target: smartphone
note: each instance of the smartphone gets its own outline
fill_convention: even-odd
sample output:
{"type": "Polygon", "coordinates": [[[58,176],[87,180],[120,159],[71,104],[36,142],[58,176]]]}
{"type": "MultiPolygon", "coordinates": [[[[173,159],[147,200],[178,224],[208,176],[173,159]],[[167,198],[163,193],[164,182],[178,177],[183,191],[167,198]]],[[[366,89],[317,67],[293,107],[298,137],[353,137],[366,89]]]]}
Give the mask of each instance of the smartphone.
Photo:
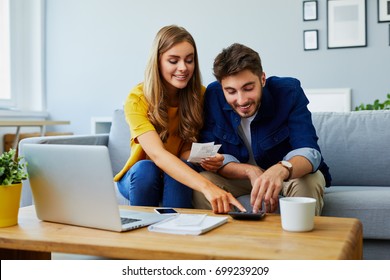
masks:
{"type": "Polygon", "coordinates": [[[175,210],[176,209],[171,208],[155,208],[154,211],[159,214],[166,215],[175,215],[179,213],[175,210]]]}
{"type": "Polygon", "coordinates": [[[262,219],[265,215],[266,214],[264,211],[256,212],[258,213],[248,212],[242,212],[237,211],[233,212],[228,212],[229,215],[235,219],[240,220],[258,220],[262,219]]]}

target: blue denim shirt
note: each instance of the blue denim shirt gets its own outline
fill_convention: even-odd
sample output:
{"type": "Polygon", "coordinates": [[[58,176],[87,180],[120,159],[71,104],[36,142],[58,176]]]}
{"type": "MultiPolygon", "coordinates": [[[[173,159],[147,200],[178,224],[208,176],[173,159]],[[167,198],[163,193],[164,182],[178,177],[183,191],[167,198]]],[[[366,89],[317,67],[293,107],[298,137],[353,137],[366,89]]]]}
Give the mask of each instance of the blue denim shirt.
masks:
{"type": "MultiPolygon", "coordinates": [[[[314,127],[312,123],[311,114],[307,107],[309,102],[304,93],[299,81],[293,78],[269,77],[263,90],[260,108],[251,125],[252,152],[257,165],[263,169],[267,169],[286,157],[289,153],[293,155],[295,150],[307,151],[311,149],[321,152],[317,142],[318,138],[314,127]]],[[[232,156],[240,162],[245,163],[249,161],[249,152],[244,142],[239,135],[240,117],[226,101],[221,85],[217,82],[213,82],[206,88],[204,109],[205,113],[204,126],[200,134],[200,142],[214,142],[221,145],[220,153],[232,156]]],[[[331,178],[328,167],[321,156],[319,164],[312,165],[322,171],[326,181],[326,185],[330,186],[331,178]]]]}

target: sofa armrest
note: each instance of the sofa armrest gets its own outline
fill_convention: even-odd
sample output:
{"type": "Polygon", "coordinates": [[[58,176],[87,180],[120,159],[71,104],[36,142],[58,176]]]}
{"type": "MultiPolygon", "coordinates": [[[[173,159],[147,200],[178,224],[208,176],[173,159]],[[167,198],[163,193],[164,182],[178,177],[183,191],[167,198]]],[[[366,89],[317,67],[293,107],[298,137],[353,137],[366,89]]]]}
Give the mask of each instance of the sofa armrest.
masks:
{"type": "Polygon", "coordinates": [[[23,149],[23,145],[27,143],[30,144],[56,144],[79,145],[103,145],[107,146],[108,144],[109,134],[99,134],[95,135],[72,135],[56,136],[52,136],[36,137],[26,138],[20,141],[19,146],[19,150],[22,154],[23,149]]]}
{"type": "MultiPolygon", "coordinates": [[[[103,145],[108,146],[109,134],[98,134],[96,135],[75,135],[53,136],[34,137],[22,139],[19,144],[18,148],[19,148],[18,152],[21,157],[23,157],[23,144],[54,144],[77,145],[103,145]]],[[[33,203],[32,195],[29,180],[25,180],[23,183],[21,202],[21,207],[26,206],[34,204],[33,203]]]]}

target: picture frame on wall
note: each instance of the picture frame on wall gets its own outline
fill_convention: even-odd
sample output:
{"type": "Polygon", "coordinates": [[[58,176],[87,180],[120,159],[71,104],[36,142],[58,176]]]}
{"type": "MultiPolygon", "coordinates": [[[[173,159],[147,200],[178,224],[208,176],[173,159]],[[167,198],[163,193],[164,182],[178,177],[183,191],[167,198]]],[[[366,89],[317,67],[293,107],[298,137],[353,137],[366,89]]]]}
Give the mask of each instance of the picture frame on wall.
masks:
{"type": "Polygon", "coordinates": [[[310,21],[317,20],[318,18],[318,8],[317,1],[303,1],[303,20],[306,21],[310,21]]]}
{"type": "Polygon", "coordinates": [[[328,44],[327,42],[328,49],[339,48],[362,47],[367,47],[367,41],[366,0],[327,0],[327,36],[328,44]]]}
{"type": "Polygon", "coordinates": [[[318,30],[304,30],[304,35],[303,33],[304,41],[304,49],[305,51],[312,50],[317,50],[319,49],[318,40],[318,30]]]}
{"type": "Polygon", "coordinates": [[[390,0],[378,0],[377,6],[378,8],[378,22],[390,22],[390,0]]]}

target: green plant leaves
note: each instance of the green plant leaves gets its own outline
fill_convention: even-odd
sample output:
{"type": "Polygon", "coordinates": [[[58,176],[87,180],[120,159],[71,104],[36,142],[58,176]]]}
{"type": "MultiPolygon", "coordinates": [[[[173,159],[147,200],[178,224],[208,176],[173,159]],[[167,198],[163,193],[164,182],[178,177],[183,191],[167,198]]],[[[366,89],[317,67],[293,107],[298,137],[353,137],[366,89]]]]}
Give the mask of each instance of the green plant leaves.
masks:
{"type": "Polygon", "coordinates": [[[16,152],[14,149],[10,149],[8,152],[4,152],[0,157],[0,185],[7,185],[20,183],[28,177],[28,176],[25,170],[27,163],[21,163],[21,158],[16,156],[16,152]]]}
{"type": "Polygon", "coordinates": [[[379,99],[376,99],[373,104],[365,104],[367,105],[362,104],[356,107],[355,106],[355,111],[364,110],[390,110],[390,93],[388,94],[387,95],[387,100],[383,101],[385,102],[380,102],[379,99]]]}

